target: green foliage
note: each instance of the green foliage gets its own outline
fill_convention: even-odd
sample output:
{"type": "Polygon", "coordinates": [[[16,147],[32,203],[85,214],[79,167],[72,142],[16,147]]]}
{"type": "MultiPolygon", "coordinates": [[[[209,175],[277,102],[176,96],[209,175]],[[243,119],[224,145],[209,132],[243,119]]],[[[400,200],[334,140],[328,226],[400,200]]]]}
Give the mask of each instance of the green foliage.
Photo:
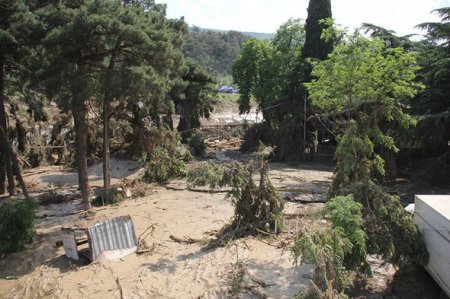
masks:
{"type": "Polygon", "coordinates": [[[170,152],[164,148],[160,147],[156,147],[152,152],[150,160],[147,164],[146,170],[143,176],[144,181],[153,182],[163,183],[167,182],[170,178],[183,177],[186,175],[186,171],[185,164],[181,157],[177,156],[170,155],[170,152]]]}
{"type": "Polygon", "coordinates": [[[0,206],[0,253],[6,253],[15,252],[24,249],[25,245],[31,242],[35,234],[34,220],[35,216],[34,212],[35,206],[34,202],[27,200],[17,200],[19,201],[6,202],[0,206]]]}
{"type": "Polygon", "coordinates": [[[411,113],[418,119],[418,124],[417,129],[411,132],[405,143],[411,146],[421,148],[429,155],[440,155],[448,150],[448,141],[450,138],[450,40],[450,7],[445,7],[434,11],[442,18],[441,22],[425,23],[418,25],[419,28],[427,30],[427,40],[418,43],[414,50],[417,54],[418,62],[421,67],[419,74],[420,81],[426,85],[426,89],[421,92],[413,99],[411,107],[411,113]]]}
{"type": "Polygon", "coordinates": [[[244,137],[244,141],[242,144],[240,149],[243,151],[247,151],[252,152],[258,150],[262,144],[269,144],[273,143],[273,130],[270,125],[266,122],[260,122],[262,123],[257,123],[250,126],[246,128],[244,137]]]}
{"type": "Polygon", "coordinates": [[[265,77],[269,77],[269,66],[271,61],[272,49],[270,44],[264,40],[258,40],[253,38],[248,40],[243,44],[243,48],[238,57],[234,62],[232,66],[232,73],[234,82],[238,85],[240,93],[239,102],[239,109],[240,113],[246,113],[250,111],[250,100],[253,95],[261,108],[263,105],[266,94],[264,93],[265,86],[261,83],[265,82],[265,77]]]}
{"type": "Polygon", "coordinates": [[[350,122],[346,130],[344,135],[338,137],[338,145],[335,153],[337,160],[332,186],[329,192],[331,194],[338,194],[341,187],[350,184],[351,182],[363,180],[370,178],[373,172],[377,170],[379,174],[384,175],[384,162],[379,156],[374,153],[374,143],[364,132],[360,132],[356,122],[350,122]]]}
{"type": "Polygon", "coordinates": [[[281,218],[284,205],[283,201],[272,185],[267,175],[268,169],[267,162],[262,161],[261,165],[259,186],[256,186],[252,178],[253,169],[251,165],[245,165],[235,162],[231,164],[219,165],[209,163],[188,172],[188,183],[190,187],[209,185],[209,189],[216,189],[224,187],[232,187],[227,196],[232,199],[235,210],[234,220],[232,224],[225,229],[224,233],[238,229],[243,233],[248,232],[255,233],[259,230],[268,231],[276,225],[281,226],[281,218]]]}
{"type": "Polygon", "coordinates": [[[327,56],[333,49],[333,41],[327,41],[321,38],[323,30],[328,28],[327,24],[319,21],[326,19],[332,19],[331,0],[310,0],[308,7],[308,15],[305,26],[306,34],[305,44],[303,48],[302,55],[305,58],[316,58],[322,60],[326,60],[327,56]]]}
{"type": "Polygon", "coordinates": [[[305,31],[302,21],[298,19],[290,19],[279,28],[271,43],[252,39],[245,43],[240,54],[234,63],[232,69],[233,79],[239,87],[240,93],[239,105],[241,113],[249,112],[251,101],[254,98],[263,115],[266,124],[270,126],[271,132],[280,131],[276,138],[272,138],[273,144],[279,149],[274,153],[279,160],[298,160],[302,158],[305,145],[303,141],[303,120],[305,115],[304,102],[305,90],[301,83],[305,81],[304,72],[306,65],[306,60],[300,57],[305,38],[305,31]]]}
{"type": "Polygon", "coordinates": [[[364,230],[367,235],[367,252],[370,254],[379,254],[388,259],[394,264],[401,266],[408,264],[426,265],[428,262],[428,253],[423,238],[414,221],[412,215],[406,212],[398,197],[387,194],[378,186],[374,182],[370,181],[357,181],[352,183],[342,190],[341,194],[353,194],[354,200],[363,206],[362,213],[365,225],[364,230]]]}
{"type": "Polygon", "coordinates": [[[217,95],[217,88],[214,80],[208,72],[201,66],[197,63],[192,61],[186,61],[185,68],[181,75],[181,80],[172,89],[170,93],[174,101],[174,104],[179,107],[180,119],[177,129],[181,132],[200,127],[200,118],[202,117],[209,118],[210,113],[213,109],[212,104],[217,95]]]}
{"type": "MultiPolygon", "coordinates": [[[[336,153],[337,163],[332,187],[329,191],[330,197],[352,195],[354,200],[362,206],[362,214],[364,221],[364,231],[367,236],[366,251],[371,254],[380,254],[398,265],[413,263],[423,265],[427,263],[428,255],[421,235],[410,214],[405,211],[398,198],[385,193],[371,180],[374,173],[384,174],[384,160],[374,151],[378,146],[396,152],[397,150],[391,130],[386,129],[395,125],[399,128],[406,128],[414,124],[413,119],[402,110],[422,86],[414,80],[417,68],[414,57],[400,48],[386,48],[386,44],[377,39],[369,40],[355,33],[339,44],[329,56],[328,60],[314,63],[312,74],[317,78],[306,84],[313,103],[337,120],[338,145],[336,153]]],[[[351,223],[344,223],[335,216],[334,221],[340,224],[354,245],[356,261],[360,261],[364,251],[362,231],[355,234],[345,228],[351,223]]],[[[356,262],[347,260],[351,265],[356,266],[356,262]]],[[[353,213],[356,207],[353,203],[353,213]]]]}
{"type": "Polygon", "coordinates": [[[278,123],[290,118],[293,114],[300,115],[302,105],[298,103],[303,92],[301,72],[304,62],[299,58],[305,37],[304,27],[300,19],[291,19],[281,25],[271,43],[255,39],[251,39],[245,42],[242,50],[238,57],[233,64],[232,69],[233,80],[239,86],[240,96],[239,102],[241,114],[249,111],[251,98],[254,97],[260,109],[263,111],[264,119],[274,125],[278,125],[278,123]],[[264,109],[277,105],[276,109],[264,109]]]}
{"type": "Polygon", "coordinates": [[[186,57],[193,59],[216,75],[223,75],[229,73],[232,62],[237,56],[243,44],[249,37],[246,36],[239,32],[234,31],[224,32],[206,31],[196,30],[195,27],[190,30],[186,36],[186,40],[183,51],[186,57]]]}
{"type": "Polygon", "coordinates": [[[207,145],[204,138],[200,132],[196,131],[190,131],[188,135],[184,140],[184,143],[189,146],[192,155],[199,157],[205,155],[207,147],[207,145]]]}
{"type": "Polygon", "coordinates": [[[104,191],[105,190],[99,190],[98,196],[93,200],[93,204],[100,206],[105,205],[115,205],[125,200],[126,198],[126,193],[121,187],[113,186],[112,186],[109,192],[109,196],[105,198],[104,191]]]}
{"type": "Polygon", "coordinates": [[[338,143],[336,154],[337,164],[331,193],[335,194],[339,193],[338,189],[352,182],[370,178],[373,173],[377,172],[384,176],[384,163],[380,156],[375,153],[375,148],[380,147],[395,152],[399,151],[394,142],[392,130],[386,130],[388,125],[406,129],[415,123],[411,116],[403,112],[403,108],[422,86],[415,81],[415,72],[418,68],[412,55],[407,53],[401,48],[387,48],[383,42],[377,39],[369,40],[355,33],[339,44],[329,56],[328,60],[314,63],[313,75],[317,78],[310,83],[305,84],[309,91],[313,104],[339,120],[338,143]]]}
{"type": "Polygon", "coordinates": [[[190,160],[191,157],[187,151],[183,153],[180,143],[180,136],[175,132],[170,130],[160,129],[153,127],[147,128],[140,126],[135,126],[131,135],[132,140],[127,152],[133,155],[136,160],[146,163],[148,159],[156,148],[161,147],[167,150],[168,152],[180,157],[185,161],[190,160]]]}
{"type": "Polygon", "coordinates": [[[111,188],[109,195],[108,202],[106,203],[111,204],[117,204],[122,201],[126,199],[126,195],[123,189],[114,186],[114,187],[111,188]]]}
{"type": "Polygon", "coordinates": [[[363,206],[359,203],[355,202],[352,196],[348,195],[349,196],[340,196],[330,199],[326,204],[325,216],[333,223],[333,228],[338,228],[342,230],[343,234],[352,244],[352,250],[345,257],[344,264],[346,268],[352,270],[357,268],[365,261],[366,253],[366,234],[364,231],[364,221],[362,215],[363,206]]]}
{"type": "MultiPolygon", "coordinates": [[[[351,253],[352,247],[351,241],[346,238],[341,228],[339,227],[333,229],[327,228],[322,228],[302,231],[296,236],[292,250],[293,255],[296,263],[310,263],[316,265],[313,281],[319,292],[312,290],[309,298],[323,298],[318,295],[314,297],[313,293],[326,292],[330,289],[329,284],[333,285],[331,290],[335,290],[334,295],[338,296],[338,294],[344,291],[350,284],[349,274],[344,265],[344,260],[345,256],[351,253]]],[[[336,298],[333,296],[327,298],[336,298]]]]}
{"type": "Polygon", "coordinates": [[[383,42],[377,39],[370,40],[357,34],[349,36],[347,41],[340,43],[330,55],[328,60],[320,62],[315,62],[312,74],[316,79],[306,85],[314,104],[320,108],[335,115],[348,112],[351,117],[358,117],[356,112],[359,111],[367,115],[372,112],[372,121],[390,121],[394,120],[406,127],[412,124],[412,119],[402,112],[401,108],[405,101],[413,97],[422,86],[422,85],[414,81],[416,72],[418,68],[413,55],[407,53],[401,48],[386,48],[383,42]],[[377,108],[382,111],[373,110],[377,108]]]}

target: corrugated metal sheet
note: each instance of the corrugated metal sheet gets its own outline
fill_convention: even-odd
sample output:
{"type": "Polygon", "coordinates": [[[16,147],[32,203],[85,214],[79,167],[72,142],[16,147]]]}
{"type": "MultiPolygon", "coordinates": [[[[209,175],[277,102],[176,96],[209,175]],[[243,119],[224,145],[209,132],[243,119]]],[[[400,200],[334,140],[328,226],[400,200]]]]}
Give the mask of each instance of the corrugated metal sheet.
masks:
{"type": "Polygon", "coordinates": [[[87,229],[91,253],[91,260],[94,261],[98,255],[105,251],[121,249],[127,249],[136,246],[138,244],[133,223],[130,216],[122,216],[100,222],[95,225],[90,227],[87,229]]]}

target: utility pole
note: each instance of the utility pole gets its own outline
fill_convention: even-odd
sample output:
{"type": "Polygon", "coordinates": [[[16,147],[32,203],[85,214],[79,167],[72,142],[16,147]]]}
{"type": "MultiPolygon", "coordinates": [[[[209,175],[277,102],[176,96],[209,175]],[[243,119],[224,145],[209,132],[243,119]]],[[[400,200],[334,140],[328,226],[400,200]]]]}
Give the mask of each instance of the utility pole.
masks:
{"type": "Polygon", "coordinates": [[[303,139],[304,149],[306,149],[306,109],[307,93],[306,89],[305,87],[304,104],[304,115],[303,132],[303,139]]]}

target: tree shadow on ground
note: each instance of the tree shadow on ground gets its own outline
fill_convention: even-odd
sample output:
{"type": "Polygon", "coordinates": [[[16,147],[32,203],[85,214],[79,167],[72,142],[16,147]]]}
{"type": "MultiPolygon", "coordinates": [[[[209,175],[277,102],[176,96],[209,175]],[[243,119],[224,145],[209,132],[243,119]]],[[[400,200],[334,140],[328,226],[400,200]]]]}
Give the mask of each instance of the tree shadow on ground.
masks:
{"type": "Polygon", "coordinates": [[[74,260],[64,255],[60,256],[55,258],[45,263],[47,265],[53,268],[54,268],[58,269],[61,274],[64,273],[81,268],[91,263],[89,259],[81,254],[79,260],[74,260]]]}
{"type": "Polygon", "coordinates": [[[224,298],[291,298],[300,291],[304,291],[309,287],[312,265],[301,265],[299,268],[293,265],[289,267],[283,266],[276,262],[272,262],[253,259],[243,259],[239,261],[242,263],[242,268],[236,267],[237,263],[229,269],[229,274],[222,282],[222,289],[220,295],[224,298]],[[240,269],[245,273],[241,281],[232,280],[240,269]]]}
{"type": "Polygon", "coordinates": [[[20,277],[28,274],[34,271],[35,268],[43,264],[45,261],[54,257],[57,251],[55,243],[51,241],[52,237],[51,234],[37,234],[31,244],[28,244],[25,249],[19,252],[3,255],[0,261],[0,278],[2,279],[8,276],[20,277]]]}
{"type": "Polygon", "coordinates": [[[172,261],[168,259],[162,258],[161,258],[155,263],[150,263],[142,265],[145,267],[148,267],[149,270],[153,272],[167,271],[171,274],[173,274],[175,273],[177,268],[176,261],[172,261]]]}
{"type": "Polygon", "coordinates": [[[423,267],[419,266],[408,266],[397,271],[390,282],[388,282],[387,287],[381,289],[376,287],[372,277],[362,277],[356,280],[353,286],[348,292],[351,298],[369,298],[373,299],[382,298],[387,298],[430,299],[448,299],[444,292],[423,267]]]}

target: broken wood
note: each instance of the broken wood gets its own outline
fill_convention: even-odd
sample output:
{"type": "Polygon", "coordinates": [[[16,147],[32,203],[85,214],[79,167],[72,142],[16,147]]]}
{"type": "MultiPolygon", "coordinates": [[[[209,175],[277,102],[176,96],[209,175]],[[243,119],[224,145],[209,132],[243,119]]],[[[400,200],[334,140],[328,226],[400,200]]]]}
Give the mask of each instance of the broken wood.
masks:
{"type": "Polygon", "coordinates": [[[169,238],[178,243],[192,244],[199,243],[203,241],[202,239],[187,238],[182,238],[171,235],[170,234],[169,238]]]}
{"type": "Polygon", "coordinates": [[[32,168],[31,164],[24,158],[17,154],[17,156],[18,160],[19,160],[30,168],[32,168]]]}
{"type": "MultiPolygon", "coordinates": [[[[77,240],[76,242],[76,246],[77,246],[81,245],[86,244],[88,243],[88,239],[80,239],[82,240],[77,240]]],[[[55,243],[56,247],[60,247],[64,245],[63,241],[61,240],[57,240],[55,243]]]]}
{"type": "Polygon", "coordinates": [[[263,281],[252,278],[251,279],[251,280],[259,285],[264,288],[269,288],[267,287],[275,286],[275,284],[270,284],[266,283],[263,281]]]}
{"type": "Polygon", "coordinates": [[[179,188],[168,186],[164,186],[165,189],[175,191],[188,191],[202,193],[209,193],[213,194],[220,193],[225,193],[230,191],[228,190],[215,190],[203,189],[185,188],[179,188]]]}
{"type": "Polygon", "coordinates": [[[145,253],[149,252],[153,250],[154,246],[150,247],[145,240],[149,235],[152,235],[155,229],[154,223],[148,227],[147,228],[144,232],[139,235],[138,240],[137,252],[138,254],[145,253]]]}
{"type": "Polygon", "coordinates": [[[118,287],[120,294],[120,298],[122,299],[124,298],[123,293],[123,289],[120,282],[119,278],[117,276],[116,281],[116,283],[118,287]]]}
{"type": "Polygon", "coordinates": [[[27,173],[22,176],[25,177],[26,177],[34,175],[42,174],[48,172],[45,170],[40,171],[28,172],[27,173]]]}

